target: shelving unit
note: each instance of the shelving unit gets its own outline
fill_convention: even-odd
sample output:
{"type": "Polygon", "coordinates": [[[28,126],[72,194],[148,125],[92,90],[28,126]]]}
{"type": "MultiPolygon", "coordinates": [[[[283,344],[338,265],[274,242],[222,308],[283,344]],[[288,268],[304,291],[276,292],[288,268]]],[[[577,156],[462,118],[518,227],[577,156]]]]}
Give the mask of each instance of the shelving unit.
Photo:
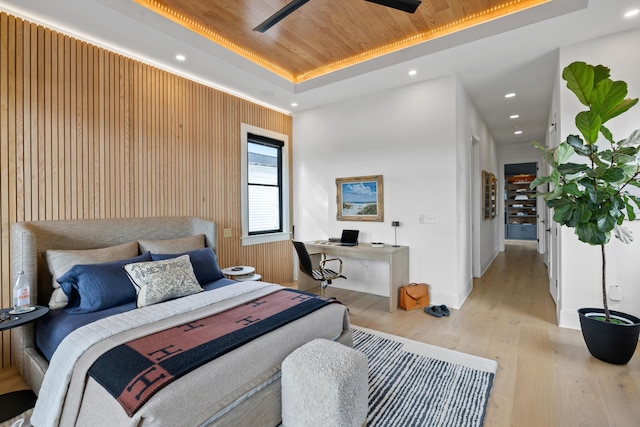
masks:
{"type": "Polygon", "coordinates": [[[483,183],[483,219],[493,219],[496,215],[496,188],[497,180],[494,174],[486,171],[482,171],[483,183]]]}
{"type": "Polygon", "coordinates": [[[505,217],[506,221],[505,228],[505,239],[535,240],[537,237],[537,203],[536,198],[532,195],[536,192],[530,189],[529,184],[536,176],[527,174],[521,174],[508,177],[506,186],[505,217]]]}

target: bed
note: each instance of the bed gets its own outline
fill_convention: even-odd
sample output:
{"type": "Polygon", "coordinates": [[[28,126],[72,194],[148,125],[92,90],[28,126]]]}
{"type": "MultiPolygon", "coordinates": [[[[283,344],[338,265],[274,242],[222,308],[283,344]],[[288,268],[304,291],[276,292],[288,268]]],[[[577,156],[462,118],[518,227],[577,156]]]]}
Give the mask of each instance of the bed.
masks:
{"type": "MultiPolygon", "coordinates": [[[[217,265],[211,267],[211,259],[215,260],[216,226],[214,222],[192,217],[140,218],[19,222],[12,226],[12,273],[23,270],[33,289],[32,301],[54,308],[40,321],[12,331],[12,353],[14,365],[39,397],[31,422],[35,427],[59,425],[179,426],[210,425],[279,425],[281,412],[279,370],[281,361],[295,349],[314,338],[327,338],[352,346],[347,307],[274,284],[259,282],[234,282],[223,277],[217,265]],[[155,343],[167,331],[188,329],[197,324],[203,340],[193,345],[184,369],[133,406],[128,406],[124,384],[139,384],[141,377],[119,378],[129,369],[124,360],[136,359],[127,352],[145,340],[155,343]],[[226,331],[221,319],[232,316],[243,319],[250,317],[241,310],[262,308],[289,303],[282,312],[297,313],[295,318],[284,318],[281,312],[271,312],[259,328],[252,324],[241,330],[226,331]],[[102,288],[87,285],[98,267],[102,275],[96,281],[118,281],[108,274],[122,274],[123,269],[135,285],[133,301],[129,289],[107,287],[108,297],[98,295],[102,288]],[[192,271],[198,289],[183,296],[166,284],[164,268],[179,272],[192,271]],[[107,260],[68,264],[96,251],[101,254],[104,250],[114,251],[107,260]],[[58,337],[51,340],[51,324],[65,325],[83,318],[58,337]],[[158,299],[156,291],[163,287],[171,291],[158,299]],[[229,341],[229,335],[241,336],[244,341],[229,341]],[[135,255],[130,253],[133,241],[136,248],[135,255]],[[125,247],[131,257],[122,255],[125,247]]],[[[129,395],[138,395],[134,386],[129,395]]]]}

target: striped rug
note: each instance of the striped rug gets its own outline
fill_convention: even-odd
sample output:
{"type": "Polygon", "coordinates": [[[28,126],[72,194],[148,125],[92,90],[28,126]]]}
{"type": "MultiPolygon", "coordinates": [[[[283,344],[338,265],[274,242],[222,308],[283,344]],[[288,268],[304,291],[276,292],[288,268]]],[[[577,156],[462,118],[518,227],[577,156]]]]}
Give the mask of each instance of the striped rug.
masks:
{"type": "Polygon", "coordinates": [[[352,327],[354,343],[354,347],[367,355],[369,364],[369,411],[367,419],[367,427],[397,426],[464,427],[481,427],[483,423],[490,392],[497,365],[495,361],[454,351],[359,327],[352,327]]]}

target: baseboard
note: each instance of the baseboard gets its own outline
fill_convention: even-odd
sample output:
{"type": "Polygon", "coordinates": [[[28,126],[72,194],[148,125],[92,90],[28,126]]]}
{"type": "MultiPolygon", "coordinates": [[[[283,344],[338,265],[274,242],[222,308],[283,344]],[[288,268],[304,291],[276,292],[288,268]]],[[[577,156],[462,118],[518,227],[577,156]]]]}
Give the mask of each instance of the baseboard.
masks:
{"type": "Polygon", "coordinates": [[[497,246],[494,250],[486,260],[482,262],[481,267],[481,273],[480,278],[485,273],[495,259],[499,253],[499,249],[497,246]]]}
{"type": "Polygon", "coordinates": [[[560,327],[579,330],[581,329],[580,324],[579,316],[576,310],[561,310],[559,317],[559,322],[558,326],[560,327]]]}

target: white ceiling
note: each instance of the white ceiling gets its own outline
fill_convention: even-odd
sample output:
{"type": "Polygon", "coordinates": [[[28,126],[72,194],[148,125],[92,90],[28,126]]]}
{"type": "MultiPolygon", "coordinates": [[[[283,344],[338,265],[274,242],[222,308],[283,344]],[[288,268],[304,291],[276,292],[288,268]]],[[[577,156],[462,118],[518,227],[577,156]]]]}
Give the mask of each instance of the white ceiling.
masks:
{"type": "Polygon", "coordinates": [[[557,48],[613,33],[640,28],[640,16],[627,20],[622,16],[627,10],[640,7],[640,0],[553,0],[546,4],[339,71],[295,85],[204,38],[147,10],[130,0],[0,0],[0,9],[193,79],[294,115],[300,111],[379,91],[451,74],[457,75],[498,143],[525,142],[544,139],[554,77],[556,73],[557,48]],[[188,59],[181,64],[174,59],[177,53],[183,53],[188,59]],[[503,95],[508,92],[517,92],[517,97],[506,100],[503,95]],[[519,137],[512,134],[517,126],[524,132],[519,137]],[[417,70],[418,74],[412,77],[408,75],[409,68],[417,70]],[[520,119],[508,119],[514,113],[520,114],[520,119]]]}

